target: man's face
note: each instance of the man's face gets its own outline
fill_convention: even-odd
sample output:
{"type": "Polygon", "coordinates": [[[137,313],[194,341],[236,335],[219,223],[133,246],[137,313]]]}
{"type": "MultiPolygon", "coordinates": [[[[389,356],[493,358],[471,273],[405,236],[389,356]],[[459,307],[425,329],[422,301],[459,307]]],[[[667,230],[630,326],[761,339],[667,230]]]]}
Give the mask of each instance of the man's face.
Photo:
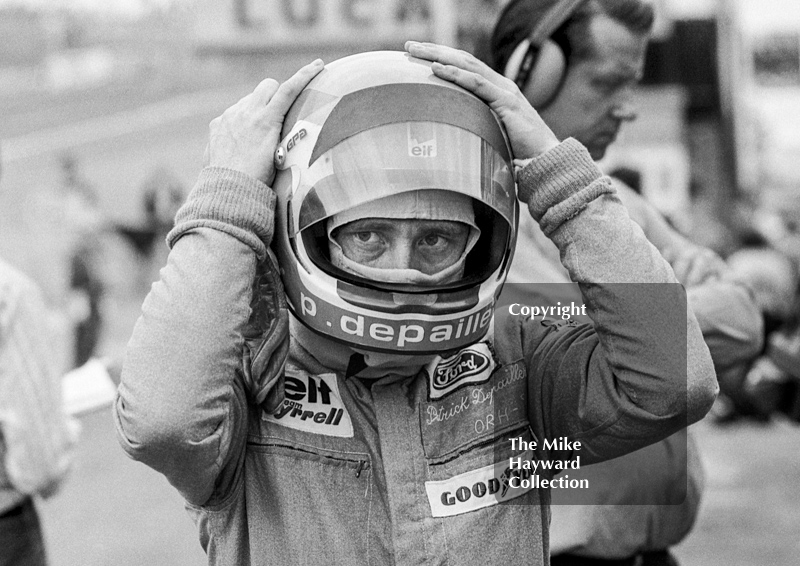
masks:
{"type": "MultiPolygon", "coordinates": [[[[636,113],[631,101],[631,90],[640,78],[643,67],[647,36],[630,32],[620,23],[602,15],[594,18],[590,25],[596,47],[594,57],[590,60],[577,62],[570,66],[561,89],[553,102],[540,111],[540,115],[560,139],[574,137],[587,147],[593,159],[597,160],[603,157],[608,146],[614,141],[623,122],[635,119],[636,113]]],[[[522,91],[527,95],[529,86],[522,91]]]]}
{"type": "Polygon", "coordinates": [[[333,231],[332,236],[342,249],[345,257],[357,263],[368,267],[384,269],[413,269],[428,275],[433,275],[455,264],[462,256],[466,247],[471,227],[461,222],[442,220],[367,218],[351,222],[333,231]]]}

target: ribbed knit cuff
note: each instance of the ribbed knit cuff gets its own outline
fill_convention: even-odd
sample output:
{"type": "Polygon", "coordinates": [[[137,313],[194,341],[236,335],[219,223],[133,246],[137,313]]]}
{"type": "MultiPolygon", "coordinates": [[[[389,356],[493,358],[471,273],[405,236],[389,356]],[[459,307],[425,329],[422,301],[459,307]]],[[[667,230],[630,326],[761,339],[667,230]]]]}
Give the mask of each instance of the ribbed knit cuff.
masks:
{"type": "Polygon", "coordinates": [[[564,201],[602,176],[585,147],[573,138],[569,138],[552,149],[531,160],[518,174],[518,188],[520,200],[528,205],[531,214],[538,222],[549,209],[564,201]]]}
{"type": "Polygon", "coordinates": [[[197,227],[210,227],[232,235],[252,248],[261,261],[264,257],[272,238],[274,225],[275,194],[267,185],[239,171],[218,167],[207,167],[201,171],[199,177],[186,202],[177,212],[174,229],[167,235],[167,243],[171,248],[180,237],[190,230],[197,227]]]}

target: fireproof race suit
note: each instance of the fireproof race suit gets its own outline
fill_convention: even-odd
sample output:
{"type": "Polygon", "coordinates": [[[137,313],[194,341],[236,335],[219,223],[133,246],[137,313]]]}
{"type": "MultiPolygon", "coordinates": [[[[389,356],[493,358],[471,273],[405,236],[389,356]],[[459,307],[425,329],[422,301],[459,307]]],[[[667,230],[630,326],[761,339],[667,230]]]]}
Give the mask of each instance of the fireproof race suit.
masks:
{"type": "Polygon", "coordinates": [[[581,288],[595,327],[497,314],[492,332],[464,350],[408,367],[383,370],[374,366],[347,378],[347,347],[322,338],[296,339],[306,331],[294,327],[283,379],[283,403],[252,401],[275,376],[253,376],[247,365],[245,327],[251,315],[251,284],[271,238],[274,196],[264,184],[232,170],[206,168],[178,217],[167,267],[145,302],[128,351],[115,412],[120,441],[128,454],[163,473],[186,499],[211,564],[239,565],[340,564],[548,564],[549,491],[540,481],[552,479],[552,472],[538,473],[538,488],[532,471],[511,468],[511,458],[542,462],[581,457],[581,465],[617,456],[663,438],[702,417],[714,400],[716,384],[712,363],[697,324],[670,269],[627,216],[607,178],[603,178],[582,146],[571,139],[530,162],[518,175],[520,197],[561,250],[564,263],[581,288]],[[646,285],[597,286],[592,280],[647,281],[646,285]]]}

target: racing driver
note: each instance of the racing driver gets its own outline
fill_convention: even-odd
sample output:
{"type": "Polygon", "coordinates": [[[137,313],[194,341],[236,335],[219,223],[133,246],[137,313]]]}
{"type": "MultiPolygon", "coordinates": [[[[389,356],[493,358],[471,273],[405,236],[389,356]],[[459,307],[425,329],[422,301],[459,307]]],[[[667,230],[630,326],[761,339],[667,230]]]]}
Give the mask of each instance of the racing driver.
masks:
{"type": "Polygon", "coordinates": [[[572,139],[560,143],[512,83],[461,52],[435,45],[409,42],[407,52],[373,52],[350,56],[327,65],[315,60],[282,84],[269,79],[211,123],[206,167],[176,219],[168,262],[145,302],[128,349],[114,413],[120,442],[129,455],[163,473],[185,498],[211,565],[371,564],[548,564],[549,490],[568,483],[549,463],[590,463],[612,458],[662,439],[704,416],[717,394],[714,369],[696,321],[670,268],[628,217],[609,180],[601,175],[585,148],[572,139]],[[560,250],[563,263],[579,286],[594,325],[552,324],[496,310],[496,302],[513,254],[520,201],[560,250]],[[530,468],[512,462],[536,463],[536,482],[530,468]]]}

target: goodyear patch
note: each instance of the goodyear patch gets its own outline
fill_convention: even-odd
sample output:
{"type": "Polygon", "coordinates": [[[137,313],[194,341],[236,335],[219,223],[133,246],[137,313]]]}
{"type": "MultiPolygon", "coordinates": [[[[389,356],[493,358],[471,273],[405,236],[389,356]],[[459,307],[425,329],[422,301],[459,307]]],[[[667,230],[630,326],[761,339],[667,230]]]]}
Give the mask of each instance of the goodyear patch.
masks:
{"type": "Polygon", "coordinates": [[[340,437],[353,437],[353,427],[351,418],[341,398],[335,374],[311,375],[287,368],[285,379],[285,398],[283,403],[273,414],[263,413],[262,420],[293,429],[315,434],[340,437]]]}
{"type": "Polygon", "coordinates": [[[429,400],[439,399],[464,386],[484,383],[490,378],[496,367],[496,363],[491,350],[486,342],[479,342],[461,350],[454,355],[446,358],[438,357],[430,363],[426,369],[429,379],[429,400]]]}
{"type": "MultiPolygon", "coordinates": [[[[530,475],[530,470],[511,468],[509,458],[441,481],[426,481],[425,486],[433,517],[449,517],[491,506],[519,497],[532,489],[531,482],[511,481],[515,477],[521,479],[530,475]]],[[[519,454],[525,461],[533,458],[532,450],[519,454]]]]}

